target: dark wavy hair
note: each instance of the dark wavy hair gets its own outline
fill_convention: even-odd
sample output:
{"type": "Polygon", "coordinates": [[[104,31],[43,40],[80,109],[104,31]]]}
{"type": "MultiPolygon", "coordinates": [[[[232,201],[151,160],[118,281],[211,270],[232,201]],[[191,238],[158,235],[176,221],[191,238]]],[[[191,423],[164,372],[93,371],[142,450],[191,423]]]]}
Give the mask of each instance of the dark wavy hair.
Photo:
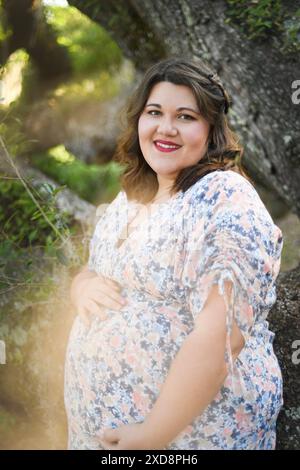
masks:
{"type": "Polygon", "coordinates": [[[121,176],[121,185],[129,200],[133,199],[145,204],[152,200],[158,189],[158,183],[156,173],[147,163],[140,148],[138,134],[138,121],[153,87],[156,83],[166,81],[178,85],[188,86],[192,91],[202,115],[210,124],[209,142],[206,153],[196,164],[183,169],[179,172],[171,189],[171,195],[181,190],[185,191],[205,175],[217,170],[232,170],[238,172],[252,183],[251,179],[242,166],[241,160],[243,153],[243,148],[239,143],[236,134],[229,128],[227,115],[230,104],[229,97],[219,78],[208,66],[198,59],[184,59],[173,57],[158,62],[151,66],[146,72],[138,86],[128,99],[121,113],[121,121],[124,127],[117,141],[117,145],[113,160],[124,166],[124,170],[121,176]]]}

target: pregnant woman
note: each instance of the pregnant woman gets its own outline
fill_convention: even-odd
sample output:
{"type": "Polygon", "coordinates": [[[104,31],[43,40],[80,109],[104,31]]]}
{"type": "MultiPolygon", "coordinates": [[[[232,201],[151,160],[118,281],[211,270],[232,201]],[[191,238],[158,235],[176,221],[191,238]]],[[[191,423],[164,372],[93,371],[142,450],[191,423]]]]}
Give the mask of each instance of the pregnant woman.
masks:
{"type": "Polygon", "coordinates": [[[282,405],[282,376],[272,345],[274,333],[269,330],[267,316],[276,299],[276,280],[280,267],[282,236],[241,165],[242,148],[227,122],[229,99],[218,77],[199,61],[176,58],[161,61],[150,67],[128,102],[126,109],[127,123],[119,139],[115,159],[124,166],[120,191],[97,220],[91,241],[88,264],[72,281],[71,298],[77,313],[69,338],[65,369],[65,400],[69,430],[68,449],[274,449],[276,440],[276,420],[282,405]]]}

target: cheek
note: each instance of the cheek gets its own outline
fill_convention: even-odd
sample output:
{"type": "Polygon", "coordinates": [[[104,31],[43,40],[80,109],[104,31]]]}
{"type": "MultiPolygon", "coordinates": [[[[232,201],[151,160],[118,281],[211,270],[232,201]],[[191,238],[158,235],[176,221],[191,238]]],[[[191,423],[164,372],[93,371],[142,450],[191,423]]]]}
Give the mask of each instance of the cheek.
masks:
{"type": "Polygon", "coordinates": [[[149,137],[149,133],[150,134],[153,127],[148,119],[142,116],[141,116],[138,122],[138,133],[140,140],[142,140],[149,137]]]}
{"type": "Polygon", "coordinates": [[[143,125],[142,118],[139,118],[138,125],[138,134],[140,140],[143,132],[143,125]]]}
{"type": "Polygon", "coordinates": [[[185,138],[187,143],[191,146],[199,147],[200,146],[205,145],[206,142],[209,134],[209,127],[205,125],[199,125],[198,123],[194,126],[189,126],[185,133],[185,138]]]}

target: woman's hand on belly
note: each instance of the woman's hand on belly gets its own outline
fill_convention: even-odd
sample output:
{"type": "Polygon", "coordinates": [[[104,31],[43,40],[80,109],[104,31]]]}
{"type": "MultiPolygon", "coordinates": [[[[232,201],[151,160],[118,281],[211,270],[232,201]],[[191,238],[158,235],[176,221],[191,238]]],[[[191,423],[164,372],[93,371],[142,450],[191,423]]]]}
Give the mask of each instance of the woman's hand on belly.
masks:
{"type": "MultiPolygon", "coordinates": [[[[144,423],[135,423],[133,424],[123,425],[117,428],[105,429],[100,436],[101,445],[107,450],[155,450],[151,443],[145,429],[144,423]]],[[[164,449],[156,445],[155,449],[164,449]]]]}
{"type": "Polygon", "coordinates": [[[116,282],[99,274],[91,272],[87,275],[86,271],[77,275],[72,282],[71,291],[71,300],[78,314],[84,319],[85,323],[89,323],[89,315],[94,314],[99,315],[104,321],[107,316],[104,311],[104,308],[119,310],[127,303],[126,299],[120,295],[121,286],[116,282]]]}

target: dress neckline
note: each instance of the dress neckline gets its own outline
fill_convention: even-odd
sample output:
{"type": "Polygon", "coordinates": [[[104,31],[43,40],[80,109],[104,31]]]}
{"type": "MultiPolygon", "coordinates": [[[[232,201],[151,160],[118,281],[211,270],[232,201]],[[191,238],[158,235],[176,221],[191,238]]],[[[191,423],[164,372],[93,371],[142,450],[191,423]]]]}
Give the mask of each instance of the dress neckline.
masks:
{"type": "MultiPolygon", "coordinates": [[[[205,179],[209,176],[215,173],[220,172],[233,171],[231,170],[226,170],[218,169],[206,174],[187,189],[186,191],[180,190],[169,198],[167,201],[160,203],[153,203],[149,206],[159,206],[155,211],[150,210],[149,216],[144,220],[142,225],[140,224],[136,227],[127,235],[125,239],[121,238],[122,234],[127,232],[126,226],[128,226],[128,220],[125,215],[125,223],[123,224],[116,241],[114,244],[114,249],[118,254],[122,252],[127,245],[128,248],[132,237],[136,232],[140,231],[143,224],[148,229],[149,224],[153,222],[157,216],[161,213],[161,211],[167,207],[171,207],[173,203],[187,195],[194,190],[199,183],[202,184],[205,179]]],[[[137,214],[138,210],[140,204],[132,202],[128,200],[126,192],[122,189],[123,196],[125,200],[126,211],[127,215],[130,211],[134,213],[133,214],[130,219],[129,225],[132,223],[137,214]],[[134,205],[136,206],[134,209],[134,205]]]]}
{"type": "Polygon", "coordinates": [[[155,219],[158,214],[160,214],[162,209],[168,207],[181,196],[184,194],[181,189],[167,200],[163,202],[159,203],[151,203],[148,208],[147,205],[140,203],[133,202],[128,200],[127,195],[125,191],[123,191],[126,204],[126,210],[127,216],[131,211],[131,217],[128,223],[128,217],[125,216],[125,223],[123,224],[117,240],[114,245],[114,249],[118,252],[121,252],[127,245],[131,239],[134,234],[141,230],[142,226],[148,227],[155,219]],[[128,233],[128,227],[134,220],[139,213],[142,204],[149,213],[142,221],[142,224],[140,224],[128,233]],[[126,238],[121,238],[124,234],[125,231],[126,238]],[[154,206],[157,209],[153,209],[154,206]]]}

